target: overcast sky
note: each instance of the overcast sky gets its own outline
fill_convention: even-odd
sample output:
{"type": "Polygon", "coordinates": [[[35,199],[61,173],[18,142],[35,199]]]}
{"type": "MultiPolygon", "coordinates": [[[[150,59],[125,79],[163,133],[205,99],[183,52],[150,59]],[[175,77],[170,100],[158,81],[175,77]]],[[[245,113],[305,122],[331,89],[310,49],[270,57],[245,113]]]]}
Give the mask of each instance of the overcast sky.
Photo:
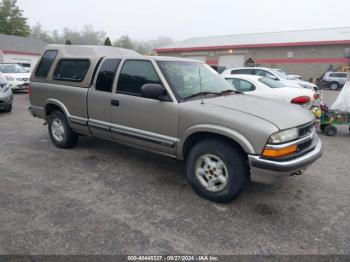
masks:
{"type": "Polygon", "coordinates": [[[325,0],[188,0],[61,0],[18,0],[19,7],[24,10],[24,15],[29,18],[29,23],[33,25],[39,22],[48,30],[56,29],[61,30],[65,27],[80,30],[84,24],[92,24],[98,30],[104,30],[114,40],[122,35],[126,34],[133,38],[144,40],[161,36],[168,36],[178,40],[199,36],[278,31],[319,28],[339,27],[350,26],[349,14],[350,6],[350,0],[339,0],[335,1],[325,0]]]}

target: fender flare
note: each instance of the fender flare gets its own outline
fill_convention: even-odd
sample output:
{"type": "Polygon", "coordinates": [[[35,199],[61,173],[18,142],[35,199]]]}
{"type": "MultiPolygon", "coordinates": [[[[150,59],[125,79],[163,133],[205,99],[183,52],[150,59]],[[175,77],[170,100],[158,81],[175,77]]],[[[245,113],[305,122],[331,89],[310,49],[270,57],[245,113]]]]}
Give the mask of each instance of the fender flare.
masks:
{"type": "Polygon", "coordinates": [[[56,99],[49,99],[47,100],[46,100],[44,108],[45,112],[44,111],[45,115],[45,118],[47,118],[46,109],[47,105],[51,104],[55,105],[61,109],[61,110],[65,115],[68,120],[70,117],[69,111],[68,110],[63,103],[56,99]]]}
{"type": "Polygon", "coordinates": [[[256,151],[248,139],[240,133],[230,128],[225,127],[216,125],[206,124],[202,124],[198,125],[192,126],[191,127],[185,130],[180,141],[179,142],[177,149],[177,155],[182,159],[184,158],[183,153],[183,148],[188,138],[192,135],[198,133],[210,133],[227,137],[228,138],[239,144],[247,154],[256,154],[256,151]]]}

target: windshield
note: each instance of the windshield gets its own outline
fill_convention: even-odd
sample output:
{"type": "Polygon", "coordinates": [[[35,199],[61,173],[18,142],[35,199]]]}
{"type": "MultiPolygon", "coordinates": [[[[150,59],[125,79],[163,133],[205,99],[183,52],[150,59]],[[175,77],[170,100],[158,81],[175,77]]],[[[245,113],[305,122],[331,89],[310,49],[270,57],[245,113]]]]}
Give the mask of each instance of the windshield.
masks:
{"type": "Polygon", "coordinates": [[[197,94],[209,94],[214,95],[224,91],[237,91],[228,83],[214,70],[209,66],[205,64],[193,62],[163,61],[159,61],[158,64],[160,66],[161,70],[176,94],[182,99],[184,99],[195,96],[197,94]]]}
{"type": "Polygon", "coordinates": [[[286,86],[281,83],[281,82],[273,80],[274,79],[268,79],[270,78],[261,77],[263,78],[259,78],[258,80],[266,85],[271,88],[281,88],[286,86]]]}
{"type": "Polygon", "coordinates": [[[269,70],[276,74],[279,78],[286,79],[287,79],[287,75],[284,71],[280,70],[271,69],[269,70]]]}
{"type": "Polygon", "coordinates": [[[3,73],[27,73],[27,71],[25,69],[18,65],[14,64],[12,66],[12,64],[10,65],[0,65],[0,72],[3,73]]]}

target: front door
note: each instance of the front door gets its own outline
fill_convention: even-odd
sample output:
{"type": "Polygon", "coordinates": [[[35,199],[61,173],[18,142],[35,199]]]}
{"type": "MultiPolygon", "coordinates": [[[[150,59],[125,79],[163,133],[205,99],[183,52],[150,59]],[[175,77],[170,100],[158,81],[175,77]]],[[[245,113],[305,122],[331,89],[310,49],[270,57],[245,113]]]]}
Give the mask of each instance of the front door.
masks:
{"type": "Polygon", "coordinates": [[[88,117],[89,115],[88,125],[93,136],[104,138],[111,138],[110,126],[111,124],[111,107],[112,91],[116,73],[121,60],[119,59],[106,59],[102,62],[98,72],[97,76],[92,86],[89,90],[88,97],[88,117]]]}
{"type": "Polygon", "coordinates": [[[160,152],[174,155],[176,151],[178,116],[178,105],[176,101],[161,101],[152,99],[148,99],[141,96],[141,87],[145,84],[152,83],[163,84],[151,61],[149,60],[126,60],[123,65],[118,78],[116,93],[112,93],[112,107],[111,111],[112,117],[112,126],[111,130],[114,138],[130,144],[160,152]]]}

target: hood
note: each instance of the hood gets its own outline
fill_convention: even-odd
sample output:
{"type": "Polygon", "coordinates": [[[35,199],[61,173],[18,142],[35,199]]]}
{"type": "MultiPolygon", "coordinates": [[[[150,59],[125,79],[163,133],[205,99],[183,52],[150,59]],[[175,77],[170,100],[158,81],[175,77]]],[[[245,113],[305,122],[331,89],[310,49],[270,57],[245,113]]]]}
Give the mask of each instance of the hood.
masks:
{"type": "Polygon", "coordinates": [[[29,80],[30,74],[31,73],[4,73],[1,75],[6,76],[10,76],[16,78],[28,78],[29,80]]]}
{"type": "Polygon", "coordinates": [[[303,125],[312,122],[314,119],[314,115],[307,110],[298,105],[289,104],[284,102],[272,100],[256,96],[250,95],[236,94],[232,94],[234,95],[223,96],[212,98],[205,99],[204,103],[219,107],[226,108],[234,111],[238,111],[244,113],[249,114],[254,116],[265,120],[271,123],[281,130],[295,127],[303,125]]]}

